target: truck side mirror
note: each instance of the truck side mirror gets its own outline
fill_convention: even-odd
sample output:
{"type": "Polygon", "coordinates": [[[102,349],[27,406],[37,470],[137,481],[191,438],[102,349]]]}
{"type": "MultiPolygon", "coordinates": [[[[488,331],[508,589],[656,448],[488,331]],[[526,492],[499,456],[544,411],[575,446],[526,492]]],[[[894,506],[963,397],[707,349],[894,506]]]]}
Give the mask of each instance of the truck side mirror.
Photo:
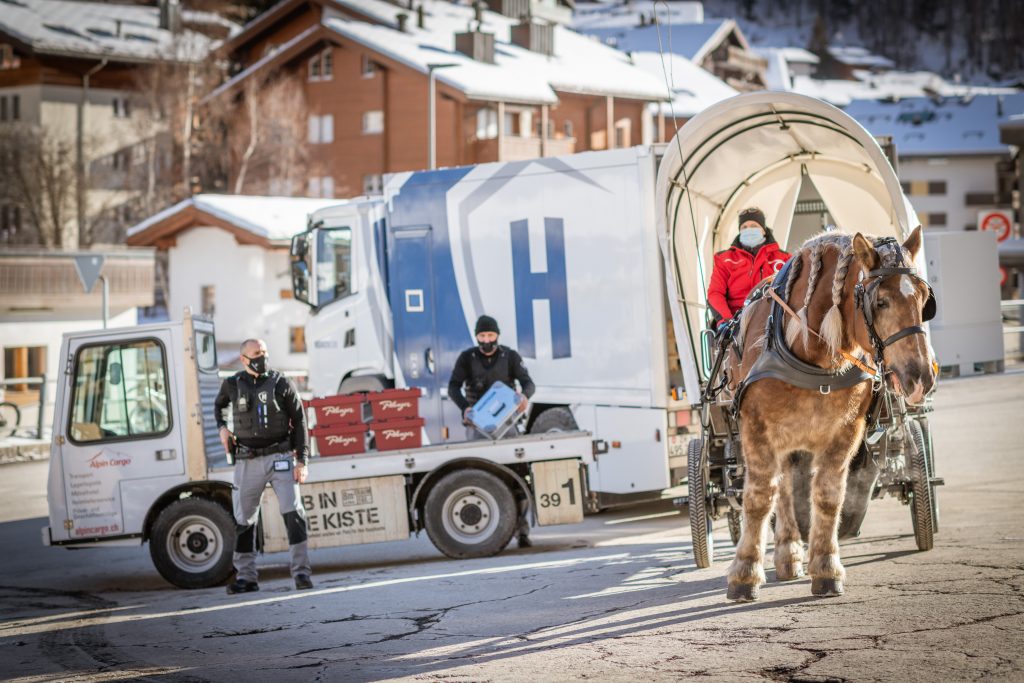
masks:
{"type": "Polygon", "coordinates": [[[308,242],[305,234],[300,234],[292,237],[291,250],[291,256],[296,260],[304,259],[308,251],[308,242]]]}
{"type": "Polygon", "coordinates": [[[122,371],[122,367],[120,363],[114,362],[109,366],[109,381],[113,386],[117,386],[121,384],[123,376],[122,371]]]}

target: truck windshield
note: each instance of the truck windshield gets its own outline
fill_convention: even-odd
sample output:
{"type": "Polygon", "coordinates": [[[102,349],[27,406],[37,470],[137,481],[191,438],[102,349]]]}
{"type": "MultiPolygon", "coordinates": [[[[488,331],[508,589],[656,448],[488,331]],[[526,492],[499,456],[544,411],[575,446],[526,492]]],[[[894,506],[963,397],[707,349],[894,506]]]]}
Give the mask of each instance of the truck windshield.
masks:
{"type": "Polygon", "coordinates": [[[316,233],[317,237],[316,262],[317,306],[323,306],[332,301],[344,298],[352,293],[351,267],[352,263],[351,253],[352,231],[347,227],[319,229],[316,233]]]}
{"type": "Polygon", "coordinates": [[[85,347],[79,350],[76,357],[70,421],[68,433],[72,441],[78,443],[150,437],[166,434],[170,426],[170,413],[166,379],[164,351],[162,345],[153,338],[135,341],[85,347]]]}

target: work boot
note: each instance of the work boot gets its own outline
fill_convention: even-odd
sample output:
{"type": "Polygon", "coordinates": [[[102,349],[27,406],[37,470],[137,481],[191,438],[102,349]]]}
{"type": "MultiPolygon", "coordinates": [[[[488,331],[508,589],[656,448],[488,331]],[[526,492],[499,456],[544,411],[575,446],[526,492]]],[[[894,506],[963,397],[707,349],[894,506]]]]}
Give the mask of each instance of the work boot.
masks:
{"type": "Polygon", "coordinates": [[[313,588],[313,583],[310,577],[303,574],[299,574],[294,577],[295,585],[297,590],[307,590],[313,588]]]}
{"type": "Polygon", "coordinates": [[[257,582],[243,579],[236,579],[235,581],[227,586],[227,594],[235,594],[259,591],[259,587],[257,582]]]}
{"type": "Polygon", "coordinates": [[[533,544],[528,535],[524,533],[520,533],[517,538],[518,548],[523,549],[533,547],[533,544]]]}

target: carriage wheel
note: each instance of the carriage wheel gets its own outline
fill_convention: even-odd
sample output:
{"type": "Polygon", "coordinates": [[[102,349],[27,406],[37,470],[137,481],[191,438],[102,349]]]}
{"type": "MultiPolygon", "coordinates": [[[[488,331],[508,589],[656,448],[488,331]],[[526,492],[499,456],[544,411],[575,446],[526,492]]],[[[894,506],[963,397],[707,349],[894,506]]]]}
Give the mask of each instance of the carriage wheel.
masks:
{"type": "Polygon", "coordinates": [[[696,566],[701,569],[712,566],[713,558],[712,520],[709,514],[709,499],[708,494],[709,468],[704,438],[695,438],[688,444],[688,501],[693,553],[696,566]]]}
{"type": "MultiPolygon", "coordinates": [[[[919,416],[916,420],[917,424],[921,427],[922,441],[927,457],[928,472],[930,477],[935,478],[936,474],[934,459],[934,452],[930,429],[927,418],[919,416]]],[[[933,533],[938,533],[940,520],[939,508],[937,500],[938,487],[931,485],[931,500],[933,528],[933,533]]]]}
{"type": "MultiPolygon", "coordinates": [[[[730,508],[727,515],[728,527],[730,538],[734,546],[738,545],[742,531],[742,511],[730,508]]],[[[774,514],[771,521],[774,523],[774,514]]]]}
{"type": "Polygon", "coordinates": [[[909,458],[909,471],[911,478],[911,508],[913,528],[918,550],[925,551],[932,549],[935,526],[934,487],[931,481],[931,473],[928,466],[928,454],[922,426],[915,420],[908,420],[908,426],[910,439],[909,458]]]}

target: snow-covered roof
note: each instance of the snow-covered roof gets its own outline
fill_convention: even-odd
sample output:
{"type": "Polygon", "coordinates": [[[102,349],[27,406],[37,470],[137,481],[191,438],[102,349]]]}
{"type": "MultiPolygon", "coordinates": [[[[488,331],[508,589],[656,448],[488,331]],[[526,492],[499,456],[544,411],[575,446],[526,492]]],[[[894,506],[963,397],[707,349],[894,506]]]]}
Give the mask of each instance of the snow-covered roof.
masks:
{"type": "MultiPolygon", "coordinates": [[[[101,2],[82,2],[66,0],[0,0],[0,31],[31,47],[34,52],[67,56],[83,56],[145,61],[161,59],[170,59],[196,61],[203,58],[216,42],[201,33],[186,28],[177,34],[159,27],[159,8],[151,6],[124,5],[101,2]]],[[[216,25],[237,31],[236,25],[212,13],[182,10],[182,18],[184,23],[216,25]]]]}
{"type": "Polygon", "coordinates": [[[623,51],[659,51],[659,47],[664,51],[682,55],[695,62],[699,62],[733,30],[738,30],[734,21],[730,19],[708,20],[702,23],[662,23],[656,26],[648,25],[644,26],[599,28],[579,27],[579,30],[623,51]]]}
{"type": "Polygon", "coordinates": [[[952,98],[910,98],[895,102],[872,100],[854,100],[844,110],[875,136],[892,135],[899,156],[936,156],[986,154],[1006,154],[1009,147],[999,141],[999,124],[1009,120],[1012,116],[1024,113],[1024,92],[1011,95],[982,95],[952,98]]]}
{"type": "Polygon", "coordinates": [[[325,14],[324,25],[338,33],[423,73],[428,72],[428,64],[441,63],[455,65],[435,71],[437,80],[460,90],[472,99],[519,101],[534,103],[556,103],[558,98],[553,91],[604,95],[649,100],[663,99],[668,96],[662,83],[631,64],[626,55],[561,26],[554,26],[554,57],[549,57],[511,44],[511,29],[520,21],[494,12],[484,11],[481,30],[496,35],[495,64],[482,63],[455,51],[455,34],[466,31],[473,21],[473,7],[437,0],[424,0],[425,29],[418,28],[412,14],[405,33],[396,30],[396,14],[407,10],[382,0],[335,0],[334,4],[347,8],[381,23],[375,24],[325,14]]]}
{"type": "Polygon", "coordinates": [[[667,53],[662,60],[662,55],[656,52],[637,52],[633,56],[636,65],[663,81],[668,81],[673,93],[672,104],[658,103],[650,105],[656,112],[660,106],[663,115],[669,116],[674,115],[679,118],[690,118],[715,103],[738,94],[736,90],[717,77],[683,57],[675,54],[667,53]]]}
{"type": "Polygon", "coordinates": [[[909,98],[929,96],[956,97],[974,95],[1011,95],[1019,91],[1014,89],[988,86],[973,86],[949,83],[936,74],[924,71],[914,72],[891,71],[880,74],[861,73],[863,80],[829,79],[818,79],[796,74],[790,76],[791,83],[788,88],[782,79],[772,80],[773,62],[769,61],[769,83],[771,89],[791,91],[819,98],[837,106],[844,107],[854,100],[879,99],[899,100],[909,98]]]}
{"type": "Polygon", "coordinates": [[[578,31],[585,32],[589,29],[624,28],[632,28],[638,26],[642,20],[648,24],[656,11],[659,22],[663,24],[699,24],[705,22],[703,2],[670,2],[646,0],[635,0],[627,3],[603,2],[578,2],[573,13],[572,27],[578,31]]]}
{"type": "Polygon", "coordinates": [[[873,54],[865,48],[857,46],[831,46],[826,49],[832,58],[847,65],[871,68],[881,68],[890,69],[894,67],[895,63],[891,60],[880,55],[873,54]]]}
{"type": "Polygon", "coordinates": [[[126,235],[130,238],[189,208],[194,208],[267,240],[288,240],[294,235],[306,229],[308,215],[320,209],[345,203],[345,200],[263,196],[199,194],[174,205],[129,228],[126,235]]]}

